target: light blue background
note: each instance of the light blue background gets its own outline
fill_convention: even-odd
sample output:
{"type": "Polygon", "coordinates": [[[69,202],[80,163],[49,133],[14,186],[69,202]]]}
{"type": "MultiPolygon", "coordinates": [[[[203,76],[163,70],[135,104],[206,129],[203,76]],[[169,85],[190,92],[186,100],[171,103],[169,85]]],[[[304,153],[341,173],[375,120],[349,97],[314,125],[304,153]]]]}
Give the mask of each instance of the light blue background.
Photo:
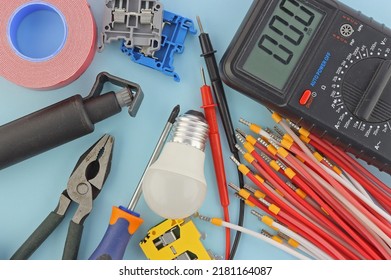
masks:
{"type": "MultiPolygon", "coordinates": [[[[177,104],[181,105],[182,113],[190,109],[199,109],[201,103],[199,89],[201,81],[199,68],[204,65],[197,36],[189,36],[186,41],[184,54],[175,56],[175,68],[181,78],[181,82],[177,83],[170,77],[131,62],[119,50],[119,42],[108,45],[103,53],[97,54],[88,70],[76,81],[67,87],[57,90],[43,92],[25,89],[0,78],[0,125],[6,123],[78,93],[84,96],[88,94],[97,74],[103,70],[140,84],[145,94],[145,98],[136,118],[130,118],[125,110],[120,114],[98,124],[94,133],[1,171],[0,172],[0,259],[8,259],[56,205],[60,194],[66,186],[69,175],[81,154],[105,133],[113,134],[116,140],[111,173],[102,192],[94,203],[94,209],[86,221],[84,233],[79,253],[79,259],[87,259],[99,243],[106,229],[113,205],[127,205],[171,110],[177,104]]],[[[162,0],[165,9],[195,20],[196,14],[200,16],[205,30],[210,34],[219,60],[223,54],[251,4],[252,0],[162,0]]],[[[257,103],[226,87],[226,92],[235,126],[240,126],[237,121],[241,117],[264,126],[273,125],[267,110],[257,103]]],[[[292,259],[289,255],[249,236],[242,236],[236,259],[292,259]]],[[[31,259],[61,259],[69,220],[74,213],[71,211],[60,226],[33,255],[31,259]]],[[[152,213],[141,198],[136,210],[141,213],[145,222],[130,242],[126,251],[125,259],[146,259],[138,245],[149,228],[160,222],[163,219],[152,213]]],[[[206,153],[205,171],[208,185],[207,197],[200,212],[209,216],[222,216],[217,193],[210,151],[208,146],[206,153]]],[[[344,0],[343,2],[391,26],[391,2],[386,0],[367,1],[363,0],[344,0]]],[[[224,230],[196,220],[199,230],[207,234],[207,238],[203,242],[206,248],[219,255],[224,255],[224,230]]],[[[226,167],[228,181],[237,182],[237,174],[233,165],[229,159],[229,152],[223,135],[226,167]]],[[[103,14],[104,0],[89,0],[100,31],[103,14]]],[[[246,209],[245,226],[259,231],[262,226],[246,209]]],[[[238,202],[231,193],[231,205],[230,210],[232,221],[237,222],[238,202]]],[[[391,185],[391,177],[369,168],[388,184],[391,185]]]]}

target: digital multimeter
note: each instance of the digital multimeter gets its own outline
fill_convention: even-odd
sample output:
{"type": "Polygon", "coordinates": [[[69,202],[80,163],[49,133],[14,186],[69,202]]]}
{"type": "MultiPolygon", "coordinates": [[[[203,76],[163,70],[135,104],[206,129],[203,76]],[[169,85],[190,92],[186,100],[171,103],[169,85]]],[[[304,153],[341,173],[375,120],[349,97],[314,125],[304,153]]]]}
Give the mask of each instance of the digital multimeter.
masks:
{"type": "Polygon", "coordinates": [[[225,83],[233,88],[258,101],[321,136],[326,138],[386,172],[391,173],[391,30],[356,11],[336,1],[329,0],[255,0],[246,17],[221,61],[220,69],[225,83]]]}

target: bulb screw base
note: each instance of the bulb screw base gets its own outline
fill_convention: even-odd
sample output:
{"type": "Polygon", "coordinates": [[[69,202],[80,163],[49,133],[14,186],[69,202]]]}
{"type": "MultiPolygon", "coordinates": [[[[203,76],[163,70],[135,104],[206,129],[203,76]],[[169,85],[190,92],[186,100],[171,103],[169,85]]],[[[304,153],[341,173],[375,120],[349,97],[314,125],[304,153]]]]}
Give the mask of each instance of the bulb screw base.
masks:
{"type": "Polygon", "coordinates": [[[175,124],[173,132],[173,137],[171,142],[184,144],[189,145],[200,150],[204,152],[205,151],[206,143],[208,136],[209,131],[209,127],[203,113],[196,111],[192,110],[187,112],[183,115],[177,118],[177,122],[175,124]]]}

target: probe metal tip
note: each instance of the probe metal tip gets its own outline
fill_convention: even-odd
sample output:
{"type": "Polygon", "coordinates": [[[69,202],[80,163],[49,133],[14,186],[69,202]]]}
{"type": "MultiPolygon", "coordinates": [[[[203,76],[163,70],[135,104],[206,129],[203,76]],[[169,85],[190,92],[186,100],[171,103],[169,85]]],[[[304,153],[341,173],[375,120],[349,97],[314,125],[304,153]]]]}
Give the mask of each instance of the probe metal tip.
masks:
{"type": "Polygon", "coordinates": [[[201,34],[204,33],[203,27],[199,16],[196,16],[196,17],[198,24],[201,34]]]}
{"type": "Polygon", "coordinates": [[[203,85],[206,85],[206,81],[204,68],[202,66],[201,68],[201,75],[203,83],[203,85]]]}

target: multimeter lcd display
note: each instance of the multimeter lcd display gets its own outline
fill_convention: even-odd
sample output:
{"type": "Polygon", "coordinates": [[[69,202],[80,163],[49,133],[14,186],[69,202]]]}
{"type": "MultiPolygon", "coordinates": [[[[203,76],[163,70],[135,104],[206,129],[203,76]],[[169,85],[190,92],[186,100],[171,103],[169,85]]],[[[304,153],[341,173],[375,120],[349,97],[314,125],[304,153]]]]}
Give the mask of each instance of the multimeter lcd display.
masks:
{"type": "Polygon", "coordinates": [[[282,91],[292,73],[324,16],[324,15],[308,5],[295,0],[281,0],[278,3],[269,20],[254,44],[252,45],[252,49],[242,65],[243,70],[270,85],[282,91]]]}

